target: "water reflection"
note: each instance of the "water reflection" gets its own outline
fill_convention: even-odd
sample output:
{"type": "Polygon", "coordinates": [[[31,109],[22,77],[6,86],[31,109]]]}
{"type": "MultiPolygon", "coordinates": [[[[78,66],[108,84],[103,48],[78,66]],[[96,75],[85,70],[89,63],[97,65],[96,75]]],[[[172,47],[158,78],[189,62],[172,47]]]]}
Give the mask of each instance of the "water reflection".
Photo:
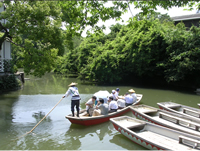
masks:
{"type": "Polygon", "coordinates": [[[13,104],[17,101],[19,97],[18,96],[14,96],[10,94],[4,94],[6,95],[1,95],[0,98],[1,98],[0,101],[0,132],[1,132],[5,131],[4,127],[8,128],[8,130],[11,126],[13,117],[12,110],[13,112],[12,108],[13,104]]]}
{"type": "Polygon", "coordinates": [[[85,137],[85,135],[88,135],[92,136],[97,135],[99,139],[99,141],[102,141],[105,135],[110,135],[111,133],[111,131],[108,126],[108,123],[103,123],[101,124],[100,124],[92,126],[83,126],[75,124],[71,124],[69,129],[66,133],[66,135],[74,136],[78,136],[77,135],[81,138],[85,137]]]}
{"type": "MultiPolygon", "coordinates": [[[[81,109],[85,108],[85,102],[96,92],[100,90],[108,90],[110,93],[112,89],[116,89],[116,86],[107,86],[84,85],[76,79],[72,78],[68,78],[53,74],[48,74],[41,78],[37,78],[30,76],[30,80],[26,81],[23,89],[5,94],[0,96],[0,150],[136,150],[134,149],[143,150],[145,149],[134,143],[115,130],[111,122],[108,122],[97,125],[87,127],[71,124],[64,116],[71,113],[70,107],[71,103],[70,98],[65,98],[51,113],[44,121],[42,121],[32,133],[16,141],[13,140],[31,130],[55,105],[61,98],[68,88],[68,84],[72,82],[79,82],[78,88],[82,99],[80,105],[81,109]]],[[[141,103],[152,106],[158,107],[156,103],[159,102],[170,101],[187,105],[198,108],[197,103],[200,103],[198,95],[189,92],[175,91],[168,89],[158,89],[130,86],[118,86],[120,89],[120,94],[125,94],[129,89],[133,88],[138,93],[144,94],[141,103]]],[[[126,114],[128,116],[133,116],[131,112],[126,114]]]]}
{"type": "MultiPolygon", "coordinates": [[[[75,147],[74,145],[72,145],[73,149],[77,149],[76,150],[84,148],[85,149],[96,149],[94,150],[100,149],[106,147],[99,146],[101,143],[101,142],[107,144],[108,142],[107,138],[105,141],[106,136],[111,136],[112,131],[112,127],[110,127],[110,123],[108,122],[97,125],[89,126],[84,126],[73,124],[70,125],[69,129],[65,134],[65,135],[68,139],[68,142],[66,143],[73,144],[75,143],[75,147]],[[98,146],[100,147],[99,149],[98,146]],[[74,141],[76,142],[73,142],[74,141]]],[[[70,144],[70,146],[66,149],[72,149],[70,144]]],[[[111,148],[109,147],[108,147],[109,149],[111,148]]]]}
{"type": "Polygon", "coordinates": [[[133,142],[129,139],[123,135],[122,134],[118,134],[116,133],[111,140],[109,140],[110,142],[120,146],[123,146],[124,149],[129,150],[147,150],[147,149],[133,142]]]}

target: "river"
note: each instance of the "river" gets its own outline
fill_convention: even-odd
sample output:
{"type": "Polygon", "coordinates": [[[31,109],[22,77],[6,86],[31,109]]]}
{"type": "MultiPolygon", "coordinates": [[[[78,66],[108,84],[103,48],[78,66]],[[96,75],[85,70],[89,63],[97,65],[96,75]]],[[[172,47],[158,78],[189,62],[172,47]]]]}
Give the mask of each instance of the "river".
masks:
{"type": "MultiPolygon", "coordinates": [[[[4,94],[0,94],[0,150],[144,150],[146,149],[136,144],[135,144],[115,130],[110,121],[99,125],[89,126],[89,127],[71,124],[64,116],[70,113],[70,98],[64,98],[58,106],[51,112],[49,116],[36,127],[33,132],[22,137],[21,136],[30,131],[41,119],[45,115],[53,108],[67,90],[68,86],[71,82],[77,82],[80,94],[82,98],[80,108],[85,108],[85,102],[96,92],[100,90],[108,90],[110,93],[112,89],[120,88],[120,95],[125,94],[130,88],[135,89],[136,93],[143,94],[143,97],[141,103],[152,106],[158,107],[156,103],[159,102],[170,101],[187,105],[198,108],[197,103],[200,103],[199,97],[195,92],[186,90],[172,90],[165,88],[158,88],[139,86],[100,86],[85,84],[74,78],[69,78],[54,74],[47,74],[41,78],[37,78],[30,76],[25,77],[31,79],[26,80],[22,89],[4,94]]],[[[133,116],[131,112],[124,115],[133,116]]]]}

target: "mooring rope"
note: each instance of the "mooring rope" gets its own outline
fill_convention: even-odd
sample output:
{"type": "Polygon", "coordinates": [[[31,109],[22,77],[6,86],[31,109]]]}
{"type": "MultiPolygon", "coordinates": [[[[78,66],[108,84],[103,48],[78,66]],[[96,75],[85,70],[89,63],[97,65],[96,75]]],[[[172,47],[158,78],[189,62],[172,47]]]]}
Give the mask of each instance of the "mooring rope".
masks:
{"type": "Polygon", "coordinates": [[[61,98],[61,100],[48,112],[36,125],[28,132],[27,132],[19,137],[14,140],[16,140],[21,138],[30,133],[43,121],[53,110],[53,108],[54,110],[56,106],[61,102],[63,98],[61,98]]]}

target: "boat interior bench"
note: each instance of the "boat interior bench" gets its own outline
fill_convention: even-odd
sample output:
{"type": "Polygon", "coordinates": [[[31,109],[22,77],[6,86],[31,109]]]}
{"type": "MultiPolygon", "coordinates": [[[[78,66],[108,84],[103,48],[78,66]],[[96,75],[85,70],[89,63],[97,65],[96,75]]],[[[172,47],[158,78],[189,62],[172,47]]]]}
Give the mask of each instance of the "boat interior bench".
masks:
{"type": "Polygon", "coordinates": [[[187,124],[188,127],[193,125],[196,131],[199,131],[200,125],[200,124],[186,120],[185,120],[181,118],[170,115],[162,112],[159,112],[159,118],[162,118],[169,121],[174,122],[177,124],[181,125],[180,122],[188,123],[187,124]]]}
{"type": "Polygon", "coordinates": [[[172,108],[178,108],[182,106],[178,104],[170,104],[168,105],[167,103],[167,107],[172,108]]]}
{"type": "Polygon", "coordinates": [[[199,117],[200,119],[200,112],[186,108],[183,108],[183,113],[189,114],[190,113],[196,114],[198,118],[199,117]]]}
{"type": "Polygon", "coordinates": [[[181,144],[185,144],[193,147],[194,148],[200,147],[200,141],[192,138],[180,135],[179,138],[179,143],[181,144]]]}
{"type": "Polygon", "coordinates": [[[143,130],[146,124],[139,123],[131,126],[128,126],[127,128],[134,131],[138,131],[143,130]]]}
{"type": "Polygon", "coordinates": [[[130,108],[137,110],[143,113],[153,113],[157,112],[157,109],[151,108],[152,107],[140,106],[136,107],[138,106],[130,106],[130,108]]]}

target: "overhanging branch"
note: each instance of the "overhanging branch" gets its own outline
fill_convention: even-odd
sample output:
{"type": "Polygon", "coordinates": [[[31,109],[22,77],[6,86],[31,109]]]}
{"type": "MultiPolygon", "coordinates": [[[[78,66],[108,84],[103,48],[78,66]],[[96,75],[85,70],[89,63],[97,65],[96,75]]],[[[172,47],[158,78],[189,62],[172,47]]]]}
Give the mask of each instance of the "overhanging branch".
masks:
{"type": "Polygon", "coordinates": [[[25,47],[14,42],[9,38],[8,37],[5,39],[13,44],[17,45],[15,46],[21,46],[19,47],[25,48],[25,47]]]}

